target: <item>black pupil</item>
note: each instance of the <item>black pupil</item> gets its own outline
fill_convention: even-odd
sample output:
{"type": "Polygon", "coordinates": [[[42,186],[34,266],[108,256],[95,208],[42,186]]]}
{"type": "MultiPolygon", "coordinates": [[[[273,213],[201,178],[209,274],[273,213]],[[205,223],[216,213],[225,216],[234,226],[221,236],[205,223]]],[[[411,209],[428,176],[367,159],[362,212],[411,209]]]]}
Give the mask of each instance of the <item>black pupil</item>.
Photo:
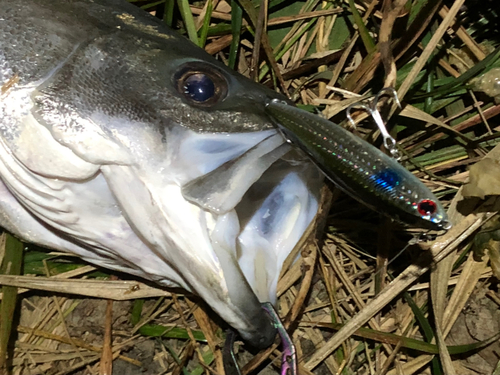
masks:
{"type": "Polygon", "coordinates": [[[189,76],[185,79],[184,84],[185,93],[192,99],[197,102],[201,103],[206,101],[212,98],[215,94],[215,87],[214,83],[210,77],[202,73],[196,73],[189,76]]]}
{"type": "Polygon", "coordinates": [[[434,213],[436,209],[436,205],[431,201],[421,201],[419,205],[419,210],[428,214],[432,214],[434,213]]]}

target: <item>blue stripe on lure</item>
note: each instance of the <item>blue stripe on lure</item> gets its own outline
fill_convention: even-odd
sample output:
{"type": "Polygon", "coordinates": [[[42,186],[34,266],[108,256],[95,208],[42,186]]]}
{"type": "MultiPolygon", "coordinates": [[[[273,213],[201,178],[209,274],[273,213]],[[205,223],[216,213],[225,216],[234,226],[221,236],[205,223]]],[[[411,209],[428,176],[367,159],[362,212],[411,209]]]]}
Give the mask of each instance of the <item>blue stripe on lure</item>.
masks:
{"type": "Polygon", "coordinates": [[[332,122],[277,100],[268,103],[266,110],[289,142],[293,143],[306,152],[331,180],[343,190],[354,198],[373,209],[410,226],[438,230],[451,228],[444,209],[433,193],[417,178],[395,160],[365,141],[332,122]]]}

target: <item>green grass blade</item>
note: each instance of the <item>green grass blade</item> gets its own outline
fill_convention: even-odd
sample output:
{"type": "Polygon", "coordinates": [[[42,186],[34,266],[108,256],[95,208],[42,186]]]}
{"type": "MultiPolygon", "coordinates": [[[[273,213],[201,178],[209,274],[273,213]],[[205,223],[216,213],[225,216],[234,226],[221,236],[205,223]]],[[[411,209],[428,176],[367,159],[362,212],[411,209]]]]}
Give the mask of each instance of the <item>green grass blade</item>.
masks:
{"type": "Polygon", "coordinates": [[[131,314],[131,324],[135,326],[136,325],[138,324],[141,318],[144,303],[144,299],[138,299],[134,301],[131,314]]]}
{"type": "MultiPolygon", "coordinates": [[[[402,347],[418,351],[427,354],[439,354],[439,349],[437,345],[395,334],[377,331],[366,328],[360,328],[352,335],[354,336],[379,342],[394,345],[401,344],[402,347]]],[[[483,341],[465,345],[446,346],[451,355],[456,355],[473,352],[489,345],[500,337],[500,333],[498,333],[493,336],[483,341]]],[[[327,327],[336,330],[340,330],[343,326],[343,324],[320,323],[313,323],[318,327],[327,327]]]]}
{"type": "MultiPolygon", "coordinates": [[[[205,353],[203,353],[203,360],[205,365],[209,365],[213,362],[215,358],[213,353],[212,351],[208,351],[205,353]]],[[[190,372],[190,375],[202,375],[206,370],[205,366],[198,365],[194,370],[190,372]]]]}
{"type": "Polygon", "coordinates": [[[231,24],[232,34],[233,38],[231,43],[228,61],[228,66],[233,69],[235,68],[239,49],[242,23],[243,10],[236,0],[231,0],[231,24]]]}
{"type": "MultiPolygon", "coordinates": [[[[297,41],[302,37],[317,20],[317,18],[312,18],[306,25],[303,29],[292,38],[290,40],[282,49],[279,53],[276,54],[276,61],[279,61],[288,50],[292,48],[297,41]]],[[[261,81],[269,71],[269,65],[264,65],[259,74],[259,81],[261,81]]]]}
{"type": "Polygon", "coordinates": [[[354,0],[349,0],[349,5],[355,22],[358,28],[359,33],[364,45],[367,52],[370,53],[375,50],[375,43],[368,30],[361,16],[355,6],[354,0]]]}
{"type": "Polygon", "coordinates": [[[141,6],[141,10],[142,9],[146,11],[150,11],[148,10],[155,7],[158,5],[165,3],[165,0],[161,0],[151,3],[149,3],[143,6],[141,6]]]}
{"type": "MultiPolygon", "coordinates": [[[[155,324],[148,324],[141,327],[138,331],[140,334],[151,337],[159,337],[190,340],[190,338],[188,334],[186,329],[175,327],[169,327],[161,325],[155,324]]],[[[205,342],[207,341],[202,331],[196,330],[191,330],[196,341],[205,342]]]]}
{"type": "MultiPolygon", "coordinates": [[[[412,311],[424,334],[425,339],[429,344],[434,337],[434,332],[429,322],[421,308],[418,307],[414,300],[408,292],[402,294],[410,307],[412,311]]],[[[439,375],[443,372],[438,357],[434,357],[431,362],[431,365],[433,369],[433,375],[439,375]]]]}
{"type": "Polygon", "coordinates": [[[203,24],[199,32],[199,46],[203,48],[205,47],[209,29],[210,25],[210,22],[213,9],[213,0],[208,0],[206,11],[204,18],[203,24]]]}
{"type": "Polygon", "coordinates": [[[193,16],[190,9],[188,0],[176,0],[183,20],[185,25],[188,36],[191,41],[197,45],[199,45],[198,35],[197,32],[193,16]]]}
{"type": "MultiPolygon", "coordinates": [[[[71,271],[89,265],[79,258],[71,257],[68,259],[65,257],[51,255],[45,251],[36,250],[36,246],[29,245],[26,252],[24,254],[24,258],[22,270],[22,274],[28,274],[40,276],[46,276],[47,272],[46,267],[47,267],[51,276],[54,276],[62,273],[71,271]]],[[[104,269],[100,269],[86,274],[88,277],[93,278],[99,277],[104,278],[109,277],[109,273],[104,272],[104,269]]]]}
{"type": "Polygon", "coordinates": [[[163,20],[167,26],[172,27],[173,23],[173,19],[175,3],[175,0],[167,0],[165,4],[165,11],[164,15],[163,20]]]}
{"type": "MultiPolygon", "coordinates": [[[[477,64],[455,79],[454,79],[449,83],[442,86],[438,88],[429,94],[417,95],[412,99],[421,99],[426,97],[432,94],[433,97],[442,96],[454,91],[459,87],[467,84],[467,82],[484,71],[489,67],[495,63],[500,57],[500,47],[498,47],[483,60],[477,64]]],[[[459,94],[455,92],[455,94],[459,94]]]]}

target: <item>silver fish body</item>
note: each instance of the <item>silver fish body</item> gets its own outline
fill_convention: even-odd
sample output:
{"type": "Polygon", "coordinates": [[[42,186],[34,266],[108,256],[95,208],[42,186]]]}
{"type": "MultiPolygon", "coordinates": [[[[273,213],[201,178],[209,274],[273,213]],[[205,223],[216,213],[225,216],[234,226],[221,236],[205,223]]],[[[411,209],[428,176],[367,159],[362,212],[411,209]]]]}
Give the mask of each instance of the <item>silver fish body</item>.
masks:
{"type": "Polygon", "coordinates": [[[259,302],[275,301],[277,279],[283,262],[315,215],[322,178],[316,167],[293,151],[274,127],[265,110],[265,103],[279,95],[233,72],[141,10],[121,0],[0,0],[0,225],[25,240],[50,248],[73,253],[94,264],[139,276],[167,287],[181,287],[200,296],[250,343],[260,347],[268,345],[274,337],[274,330],[259,302]]]}

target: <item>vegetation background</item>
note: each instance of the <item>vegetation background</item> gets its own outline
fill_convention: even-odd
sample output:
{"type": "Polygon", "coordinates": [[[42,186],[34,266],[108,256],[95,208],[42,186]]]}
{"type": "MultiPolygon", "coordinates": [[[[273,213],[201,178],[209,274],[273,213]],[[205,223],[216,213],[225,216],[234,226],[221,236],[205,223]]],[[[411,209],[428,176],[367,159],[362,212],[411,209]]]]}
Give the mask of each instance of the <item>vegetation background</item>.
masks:
{"type": "MultiPolygon", "coordinates": [[[[402,227],[355,202],[331,186],[318,221],[322,230],[310,232],[299,249],[303,257],[285,268],[278,288],[280,313],[290,327],[298,352],[300,374],[500,374],[500,298],[498,279],[500,271],[500,220],[497,215],[500,184],[499,116],[500,78],[499,19],[496,1],[390,0],[305,0],[211,0],[199,2],[162,0],[135,2],[139,6],[156,15],[211,54],[239,72],[290,96],[298,105],[349,128],[379,147],[382,137],[363,112],[354,112],[356,129],[346,123],[345,108],[356,102],[369,99],[384,87],[394,87],[404,107],[400,111],[390,102],[382,102],[382,110],[392,136],[397,140],[403,164],[425,182],[446,205],[454,227],[446,233],[429,234],[419,242],[420,233],[402,227]]],[[[200,300],[157,290],[124,275],[112,276],[66,255],[56,254],[24,245],[4,233],[1,246],[2,301],[0,311],[0,365],[7,374],[110,374],[113,365],[115,374],[223,374],[222,352],[224,333],[214,315],[207,315],[200,300]],[[141,298],[113,303],[132,292],[141,298]]],[[[249,353],[238,343],[237,354],[243,373],[279,373],[280,355],[279,346],[260,353],[249,353]]]]}

